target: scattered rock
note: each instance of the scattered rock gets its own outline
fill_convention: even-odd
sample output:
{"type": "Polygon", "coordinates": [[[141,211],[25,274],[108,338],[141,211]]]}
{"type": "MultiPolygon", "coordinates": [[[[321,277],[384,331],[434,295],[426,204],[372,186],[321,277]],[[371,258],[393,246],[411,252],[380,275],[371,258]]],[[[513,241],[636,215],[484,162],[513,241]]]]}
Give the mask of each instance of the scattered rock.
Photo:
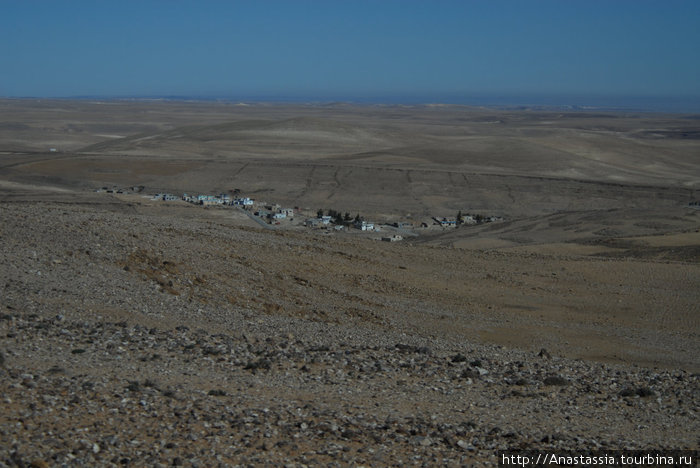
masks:
{"type": "MultiPolygon", "coordinates": [[[[283,275],[276,276],[275,255],[261,259],[260,251],[289,249],[299,253],[305,269],[319,268],[327,244],[310,243],[297,234],[261,240],[256,230],[231,231],[218,225],[167,218],[157,223],[134,214],[112,219],[87,206],[31,204],[32,219],[48,219],[49,225],[28,221],[22,236],[5,237],[6,225],[23,220],[13,202],[0,209],[3,242],[23,242],[21,259],[0,248],[4,277],[3,301],[18,304],[11,317],[0,319],[0,401],[0,466],[54,466],[226,466],[237,463],[243,466],[360,466],[464,466],[491,459],[501,447],[536,447],[544,449],[575,450],[585,447],[689,447],[697,443],[697,373],[581,361],[507,348],[412,332],[386,319],[387,327],[361,317],[371,311],[384,320],[381,293],[371,302],[348,295],[330,280],[311,283],[325,304],[308,306],[305,296],[293,296],[297,282],[283,275]],[[75,252],[60,264],[60,276],[43,270],[41,278],[29,273],[41,259],[52,259],[56,248],[75,252]],[[282,293],[295,298],[299,310],[328,310],[328,316],[299,317],[290,299],[281,310],[266,312],[253,298],[282,303],[282,293]],[[178,288],[179,296],[154,293],[153,280],[136,274],[152,266],[159,275],[167,275],[176,264],[177,274],[159,280],[178,288]],[[149,252],[126,274],[119,264],[136,248],[149,252]],[[352,301],[356,315],[332,315],[333,307],[352,301]],[[219,274],[200,258],[217,258],[226,266],[219,274]],[[635,399],[659,394],[670,397],[655,403],[635,399]],[[674,427],[673,439],[655,427],[674,427]],[[37,260],[27,259],[26,251],[37,249],[37,260]],[[605,414],[605,436],[600,431],[600,415],[605,414]],[[562,391],[542,386],[569,386],[562,391]],[[44,237],[31,237],[44,228],[44,237]],[[74,210],[64,219],[63,210],[74,210]]],[[[362,287],[381,288],[383,278],[356,276],[362,287]]],[[[415,299],[408,295],[401,308],[415,299]]]]}

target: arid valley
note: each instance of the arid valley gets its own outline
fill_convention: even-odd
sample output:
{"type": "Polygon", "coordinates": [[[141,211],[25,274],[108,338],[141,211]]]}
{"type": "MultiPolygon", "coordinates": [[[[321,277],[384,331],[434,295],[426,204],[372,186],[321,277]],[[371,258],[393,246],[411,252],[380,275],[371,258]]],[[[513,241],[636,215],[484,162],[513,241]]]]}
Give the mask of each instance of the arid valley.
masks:
{"type": "Polygon", "coordinates": [[[498,449],[699,449],[700,423],[700,116],[587,109],[264,103],[0,99],[0,328],[0,466],[207,466],[308,465],[424,466],[495,465],[498,449]],[[184,193],[246,196],[263,206],[288,208],[296,221],[268,222],[239,207],[188,203],[179,199],[184,193]],[[371,221],[378,230],[363,231],[350,225],[302,225],[322,209],[371,221]],[[485,222],[440,224],[459,215],[485,222]],[[178,197],[167,202],[153,196],[168,193],[178,197]],[[401,233],[396,243],[380,240],[401,233]]]}

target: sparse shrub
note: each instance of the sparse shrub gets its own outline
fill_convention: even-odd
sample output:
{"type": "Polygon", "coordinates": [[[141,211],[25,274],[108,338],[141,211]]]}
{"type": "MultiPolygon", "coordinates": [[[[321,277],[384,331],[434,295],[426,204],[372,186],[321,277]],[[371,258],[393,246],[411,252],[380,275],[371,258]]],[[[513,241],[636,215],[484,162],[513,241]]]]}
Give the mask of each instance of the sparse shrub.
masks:
{"type": "Polygon", "coordinates": [[[549,376],[544,379],[543,383],[546,385],[551,386],[565,386],[569,384],[568,380],[560,376],[549,376]]]}
{"type": "Polygon", "coordinates": [[[643,397],[650,397],[656,395],[654,391],[648,387],[640,387],[636,388],[630,387],[626,387],[618,394],[623,397],[632,397],[636,396],[643,397]]]}
{"type": "Polygon", "coordinates": [[[154,381],[150,379],[146,379],[143,383],[143,386],[146,387],[153,388],[157,388],[157,383],[154,381]]]}
{"type": "Polygon", "coordinates": [[[217,356],[222,354],[222,350],[219,349],[214,347],[209,346],[205,346],[202,350],[203,355],[207,356],[208,355],[217,356]]]}
{"type": "Polygon", "coordinates": [[[245,369],[247,370],[251,370],[255,371],[259,369],[269,370],[271,367],[271,362],[267,359],[260,359],[256,361],[251,361],[246,364],[245,369]]]}
{"type": "Polygon", "coordinates": [[[137,381],[130,381],[126,388],[130,391],[137,392],[141,390],[141,387],[139,382],[137,381]]]}
{"type": "Polygon", "coordinates": [[[458,354],[452,357],[451,362],[455,363],[466,362],[467,360],[468,359],[464,356],[458,353],[458,354]]]}

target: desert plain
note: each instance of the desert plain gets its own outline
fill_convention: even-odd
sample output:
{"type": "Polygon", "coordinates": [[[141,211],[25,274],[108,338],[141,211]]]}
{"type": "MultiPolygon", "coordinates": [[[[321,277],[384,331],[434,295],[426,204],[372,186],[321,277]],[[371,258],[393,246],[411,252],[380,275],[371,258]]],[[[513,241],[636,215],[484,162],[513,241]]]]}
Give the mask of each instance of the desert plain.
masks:
{"type": "Polygon", "coordinates": [[[399,465],[496,465],[498,449],[697,449],[699,440],[700,298],[700,116],[579,108],[492,108],[440,105],[293,104],[124,100],[7,100],[0,100],[0,340],[1,366],[0,463],[10,466],[112,465],[116,466],[399,465]],[[261,222],[239,208],[153,199],[159,193],[244,195],[264,204],[293,208],[297,222],[331,209],[374,222],[381,232],[261,222]],[[451,227],[435,224],[460,212],[492,221],[451,227]],[[380,238],[399,233],[403,240],[383,243],[380,238]]]}

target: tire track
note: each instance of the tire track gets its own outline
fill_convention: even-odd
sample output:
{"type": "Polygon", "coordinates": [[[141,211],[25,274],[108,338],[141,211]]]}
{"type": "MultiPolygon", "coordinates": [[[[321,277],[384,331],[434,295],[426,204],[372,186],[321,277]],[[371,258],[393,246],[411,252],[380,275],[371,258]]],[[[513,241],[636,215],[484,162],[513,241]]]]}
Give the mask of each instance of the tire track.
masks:
{"type": "Polygon", "coordinates": [[[313,186],[313,184],[314,174],[318,166],[314,165],[312,165],[308,175],[306,179],[305,187],[304,187],[299,195],[300,198],[306,196],[309,192],[313,186]]]}
{"type": "Polygon", "coordinates": [[[338,175],[340,168],[336,166],[336,169],[332,176],[335,184],[335,186],[330,192],[326,199],[329,200],[336,194],[337,190],[341,187],[341,183],[338,177],[338,175]]]}
{"type": "Polygon", "coordinates": [[[247,168],[250,164],[249,162],[245,162],[233,175],[232,178],[234,178],[237,176],[247,168]]]}
{"type": "Polygon", "coordinates": [[[507,195],[513,205],[514,204],[516,203],[516,200],[514,196],[513,197],[512,189],[510,185],[505,185],[505,187],[507,191],[507,195]]]}

